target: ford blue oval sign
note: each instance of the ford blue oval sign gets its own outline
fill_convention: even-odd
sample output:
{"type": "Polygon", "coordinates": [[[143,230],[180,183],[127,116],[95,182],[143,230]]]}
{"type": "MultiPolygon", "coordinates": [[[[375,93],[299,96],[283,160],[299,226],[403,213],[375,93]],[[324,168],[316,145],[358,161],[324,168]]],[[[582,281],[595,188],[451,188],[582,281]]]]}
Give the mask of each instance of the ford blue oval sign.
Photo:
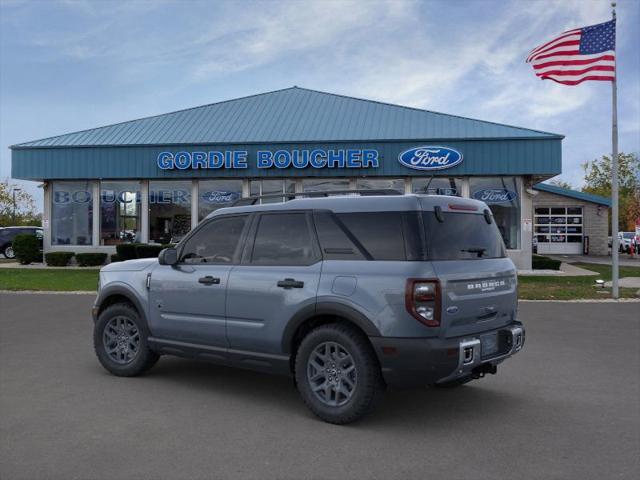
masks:
{"type": "Polygon", "coordinates": [[[430,171],[450,168],[461,163],[463,159],[463,155],[459,152],[451,148],[438,146],[422,146],[409,149],[401,153],[398,158],[399,162],[405,166],[413,169],[430,171]]]}
{"type": "Polygon", "coordinates": [[[513,201],[517,198],[517,193],[513,191],[507,189],[495,188],[488,188],[479,190],[473,193],[472,197],[475,199],[480,200],[484,202],[493,204],[498,203],[505,203],[513,201]]]}
{"type": "Polygon", "coordinates": [[[203,201],[207,203],[214,204],[224,204],[233,202],[239,199],[241,196],[240,192],[220,191],[206,191],[200,194],[200,196],[203,201]]]}

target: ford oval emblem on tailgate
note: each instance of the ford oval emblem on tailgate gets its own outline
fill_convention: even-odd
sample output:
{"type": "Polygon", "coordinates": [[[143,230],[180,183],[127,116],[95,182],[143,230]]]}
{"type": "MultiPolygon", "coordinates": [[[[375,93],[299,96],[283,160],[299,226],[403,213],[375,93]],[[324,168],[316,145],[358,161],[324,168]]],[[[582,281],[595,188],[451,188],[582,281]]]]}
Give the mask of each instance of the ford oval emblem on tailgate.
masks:
{"type": "Polygon", "coordinates": [[[459,310],[460,309],[456,306],[450,306],[446,308],[447,313],[452,314],[452,315],[457,313],[459,310]]]}

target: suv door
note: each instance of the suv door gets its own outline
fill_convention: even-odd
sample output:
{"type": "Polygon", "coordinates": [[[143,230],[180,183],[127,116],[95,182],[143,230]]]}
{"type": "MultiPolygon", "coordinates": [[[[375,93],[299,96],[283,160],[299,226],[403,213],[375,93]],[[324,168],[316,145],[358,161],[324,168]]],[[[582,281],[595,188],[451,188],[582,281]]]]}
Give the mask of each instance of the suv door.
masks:
{"type": "Polygon", "coordinates": [[[229,280],[227,295],[227,335],[231,349],[277,354],[281,352],[281,339],[288,320],[303,308],[315,305],[322,264],[310,212],[287,211],[264,213],[256,216],[251,229],[241,264],[233,268],[229,280]]]}
{"type": "Polygon", "coordinates": [[[225,295],[231,268],[239,262],[242,244],[249,222],[249,214],[217,217],[205,223],[186,239],[179,249],[179,263],[173,266],[160,265],[152,272],[149,285],[150,289],[149,315],[154,336],[166,339],[227,348],[225,325],[225,295]]]}

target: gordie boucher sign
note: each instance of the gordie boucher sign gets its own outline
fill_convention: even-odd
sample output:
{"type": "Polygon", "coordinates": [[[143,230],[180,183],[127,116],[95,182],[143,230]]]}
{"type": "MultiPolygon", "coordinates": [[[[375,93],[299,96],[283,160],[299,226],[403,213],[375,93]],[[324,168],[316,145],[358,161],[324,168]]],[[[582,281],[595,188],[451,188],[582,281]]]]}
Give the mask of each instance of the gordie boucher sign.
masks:
{"type": "MultiPolygon", "coordinates": [[[[286,150],[258,150],[252,159],[248,150],[204,151],[179,151],[175,153],[166,151],[159,154],[156,161],[159,169],[166,170],[231,169],[248,169],[252,163],[259,169],[285,169],[289,168],[302,169],[310,168],[319,169],[355,169],[378,168],[380,164],[380,156],[378,150],[372,149],[316,149],[286,150]]],[[[437,146],[422,146],[409,149],[399,154],[398,161],[406,167],[413,169],[427,171],[451,168],[461,163],[463,158],[462,154],[452,148],[437,146]]]]}

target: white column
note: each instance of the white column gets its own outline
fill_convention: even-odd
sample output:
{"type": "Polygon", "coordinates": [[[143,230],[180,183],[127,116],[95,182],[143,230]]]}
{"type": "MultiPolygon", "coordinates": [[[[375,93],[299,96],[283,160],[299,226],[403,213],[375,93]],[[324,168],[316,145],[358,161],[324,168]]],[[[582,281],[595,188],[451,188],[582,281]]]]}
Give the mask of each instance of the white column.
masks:
{"type": "Polygon", "coordinates": [[[45,253],[51,249],[51,239],[52,223],[51,219],[52,207],[52,190],[53,186],[52,182],[47,182],[43,184],[43,232],[43,249],[45,253]]]}
{"type": "Polygon", "coordinates": [[[199,187],[197,179],[193,179],[191,189],[191,229],[195,228],[198,224],[198,211],[199,187]]]}
{"type": "Polygon", "coordinates": [[[407,177],[405,178],[404,187],[404,193],[407,194],[411,194],[412,192],[412,177],[407,177]]]}
{"type": "Polygon", "coordinates": [[[141,219],[140,226],[141,230],[140,235],[140,239],[141,243],[149,243],[149,180],[142,180],[140,190],[141,194],[140,213],[141,219]]]}
{"type": "Polygon", "coordinates": [[[250,195],[249,179],[243,179],[242,182],[242,197],[249,197],[250,195]]]}
{"type": "Polygon", "coordinates": [[[303,182],[302,178],[296,178],[295,181],[295,193],[303,193],[303,182]]]}
{"type": "Polygon", "coordinates": [[[101,223],[100,196],[100,181],[91,182],[92,194],[93,217],[92,220],[92,246],[96,247],[100,245],[100,227],[101,223]]]}
{"type": "Polygon", "coordinates": [[[520,200],[520,255],[518,268],[527,270],[531,269],[532,257],[533,219],[533,196],[526,191],[527,186],[522,177],[517,177],[517,183],[518,193],[520,200]],[[525,224],[523,220],[527,219],[527,232],[524,228],[525,224]]]}
{"type": "Polygon", "coordinates": [[[462,189],[462,197],[467,198],[471,197],[470,196],[470,186],[469,177],[463,177],[462,180],[461,191],[462,189]]]}

